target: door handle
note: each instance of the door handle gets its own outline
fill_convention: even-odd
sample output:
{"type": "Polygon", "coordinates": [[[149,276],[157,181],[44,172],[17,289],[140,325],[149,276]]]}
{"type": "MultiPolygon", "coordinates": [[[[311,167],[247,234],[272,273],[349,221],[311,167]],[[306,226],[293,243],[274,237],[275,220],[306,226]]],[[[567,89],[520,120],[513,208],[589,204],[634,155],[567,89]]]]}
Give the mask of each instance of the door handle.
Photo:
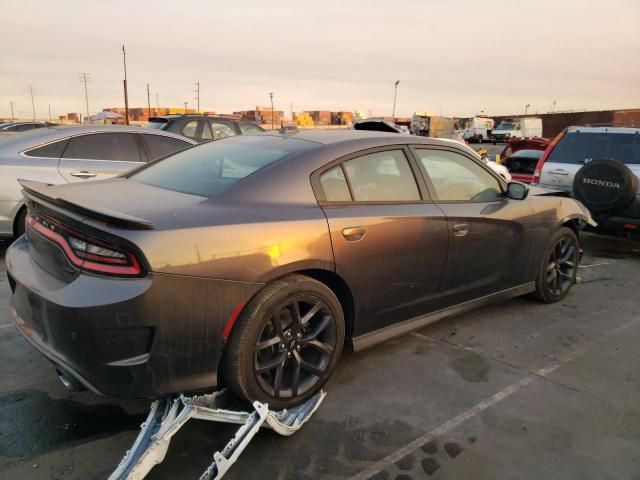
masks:
{"type": "Polygon", "coordinates": [[[358,241],[362,239],[367,231],[362,227],[349,227],[342,229],[342,233],[344,237],[347,241],[358,241]]]}
{"type": "Polygon", "coordinates": [[[559,175],[565,175],[565,176],[569,174],[566,170],[560,169],[555,169],[557,170],[553,170],[549,171],[550,174],[559,175]]]}
{"type": "Polygon", "coordinates": [[[464,236],[468,233],[468,224],[456,224],[458,225],[454,225],[452,230],[453,230],[455,236],[463,237],[464,236]]]}
{"type": "Polygon", "coordinates": [[[85,171],[80,171],[78,172],[72,172],[69,174],[75,177],[86,178],[88,178],[94,177],[98,174],[85,171]]]}

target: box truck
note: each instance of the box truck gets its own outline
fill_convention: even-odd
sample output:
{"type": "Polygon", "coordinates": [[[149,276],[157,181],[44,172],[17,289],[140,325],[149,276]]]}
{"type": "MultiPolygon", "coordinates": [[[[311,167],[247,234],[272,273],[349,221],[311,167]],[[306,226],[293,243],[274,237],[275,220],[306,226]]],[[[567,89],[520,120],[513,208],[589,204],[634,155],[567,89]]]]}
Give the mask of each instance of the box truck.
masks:
{"type": "Polygon", "coordinates": [[[524,117],[520,118],[503,120],[491,133],[491,139],[495,145],[498,142],[505,142],[510,138],[523,138],[542,137],[542,119],[535,117],[524,117]]]}
{"type": "Polygon", "coordinates": [[[464,119],[461,126],[463,130],[464,139],[468,141],[480,143],[483,141],[488,141],[495,124],[494,120],[490,118],[482,116],[476,116],[468,119],[464,119]]]}

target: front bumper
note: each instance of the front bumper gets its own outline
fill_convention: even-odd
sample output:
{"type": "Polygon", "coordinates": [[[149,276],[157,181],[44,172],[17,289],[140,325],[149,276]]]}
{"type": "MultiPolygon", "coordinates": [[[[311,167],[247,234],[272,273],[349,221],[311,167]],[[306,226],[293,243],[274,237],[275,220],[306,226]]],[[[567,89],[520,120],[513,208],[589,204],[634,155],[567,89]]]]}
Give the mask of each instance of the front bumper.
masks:
{"type": "Polygon", "coordinates": [[[217,384],[218,365],[224,346],[223,330],[235,307],[247,301],[261,285],[257,284],[153,273],[144,278],[125,279],[81,273],[68,283],[52,276],[36,264],[29,252],[29,241],[23,235],[6,252],[7,271],[12,292],[12,304],[16,326],[28,341],[60,369],[70,374],[86,387],[99,394],[122,398],[156,397],[169,394],[214,388],[217,384]]]}

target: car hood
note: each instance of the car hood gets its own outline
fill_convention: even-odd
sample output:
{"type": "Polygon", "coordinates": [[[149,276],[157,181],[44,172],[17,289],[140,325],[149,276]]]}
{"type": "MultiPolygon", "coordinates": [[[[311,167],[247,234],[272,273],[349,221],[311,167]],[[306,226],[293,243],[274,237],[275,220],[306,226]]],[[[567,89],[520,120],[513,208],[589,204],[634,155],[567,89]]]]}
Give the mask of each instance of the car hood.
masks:
{"type": "Polygon", "coordinates": [[[397,133],[406,133],[396,125],[386,120],[382,119],[372,119],[370,120],[360,120],[356,121],[353,125],[353,129],[358,130],[367,130],[388,132],[397,133]]]}

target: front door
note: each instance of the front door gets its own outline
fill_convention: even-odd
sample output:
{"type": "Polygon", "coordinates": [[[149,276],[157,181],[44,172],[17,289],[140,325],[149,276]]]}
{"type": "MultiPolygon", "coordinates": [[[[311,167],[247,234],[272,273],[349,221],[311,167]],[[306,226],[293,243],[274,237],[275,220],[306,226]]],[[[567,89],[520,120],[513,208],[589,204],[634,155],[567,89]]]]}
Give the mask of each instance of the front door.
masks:
{"type": "Polygon", "coordinates": [[[69,182],[106,179],[128,171],[142,164],[142,159],[139,149],[137,135],[133,133],[92,133],[75,136],[71,138],[58,164],[58,169],[61,175],[69,182]]]}
{"type": "Polygon", "coordinates": [[[327,217],[333,246],[337,273],[350,285],[356,307],[354,337],[421,315],[439,308],[439,291],[447,260],[448,238],[446,217],[440,209],[423,196],[425,190],[418,187],[415,167],[409,161],[408,150],[397,146],[392,149],[384,149],[349,157],[320,175],[318,183],[324,197],[320,202],[327,217]]]}
{"type": "Polygon", "coordinates": [[[432,147],[426,148],[415,148],[416,156],[424,170],[430,191],[437,204],[447,216],[449,241],[449,255],[442,286],[442,296],[449,307],[531,282],[531,257],[533,250],[532,235],[525,235],[527,228],[535,228],[532,208],[528,202],[509,199],[504,194],[506,187],[489,168],[459,150],[432,147]]]}

